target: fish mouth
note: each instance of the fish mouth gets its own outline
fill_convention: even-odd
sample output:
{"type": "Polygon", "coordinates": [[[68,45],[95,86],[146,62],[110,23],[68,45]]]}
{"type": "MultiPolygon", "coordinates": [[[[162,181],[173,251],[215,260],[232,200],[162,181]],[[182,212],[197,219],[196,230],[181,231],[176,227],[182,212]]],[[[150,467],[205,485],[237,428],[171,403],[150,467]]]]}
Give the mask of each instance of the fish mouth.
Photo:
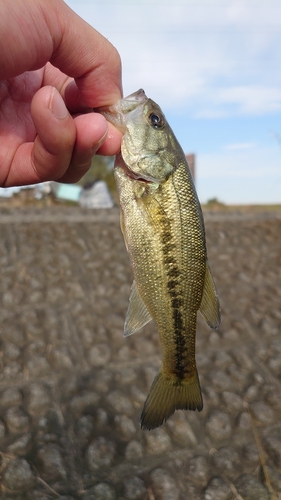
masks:
{"type": "Polygon", "coordinates": [[[133,110],[141,104],[144,104],[148,99],[143,89],[139,89],[139,90],[124,98],[119,101],[120,105],[120,109],[122,113],[126,114],[133,110]]]}
{"type": "Polygon", "coordinates": [[[121,99],[114,104],[110,106],[97,108],[95,111],[101,113],[106,119],[109,122],[113,125],[124,134],[126,130],[126,115],[135,109],[140,105],[145,103],[148,99],[143,89],[139,89],[139,90],[131,94],[125,98],[121,99]]]}

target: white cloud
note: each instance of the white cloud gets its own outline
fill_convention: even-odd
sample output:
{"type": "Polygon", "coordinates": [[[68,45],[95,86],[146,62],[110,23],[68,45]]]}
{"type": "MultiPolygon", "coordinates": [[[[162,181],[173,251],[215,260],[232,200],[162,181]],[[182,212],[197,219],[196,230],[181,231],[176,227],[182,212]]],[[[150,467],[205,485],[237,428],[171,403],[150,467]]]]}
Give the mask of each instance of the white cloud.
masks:
{"type": "Polygon", "coordinates": [[[206,105],[197,111],[196,116],[202,118],[211,118],[231,116],[254,116],[280,112],[281,110],[281,81],[279,88],[253,85],[245,86],[240,86],[214,89],[207,102],[206,105]]]}
{"type": "Polygon", "coordinates": [[[170,0],[126,0],[108,0],[104,2],[68,0],[69,5],[113,43],[120,52],[123,62],[124,91],[128,94],[143,86],[148,95],[159,102],[163,107],[180,111],[185,107],[191,116],[204,117],[245,116],[279,112],[281,108],[281,57],[280,53],[281,35],[281,0],[228,0],[175,0],[172,5],[170,0]]]}
{"type": "Polygon", "coordinates": [[[281,110],[281,88],[267,87],[262,87],[253,85],[248,87],[246,86],[231,87],[220,92],[219,98],[220,104],[235,104],[239,113],[239,109],[244,114],[262,114],[269,113],[281,110]]]}

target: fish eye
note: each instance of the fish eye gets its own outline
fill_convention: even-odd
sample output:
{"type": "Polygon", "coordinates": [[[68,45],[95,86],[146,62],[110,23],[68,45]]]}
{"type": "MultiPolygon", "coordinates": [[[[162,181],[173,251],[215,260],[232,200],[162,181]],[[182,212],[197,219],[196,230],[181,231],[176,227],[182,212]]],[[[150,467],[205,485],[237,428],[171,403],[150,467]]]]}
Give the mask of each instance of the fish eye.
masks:
{"type": "Polygon", "coordinates": [[[152,127],[156,129],[162,129],[165,123],[164,118],[162,115],[154,113],[151,113],[148,117],[149,122],[152,127]]]}

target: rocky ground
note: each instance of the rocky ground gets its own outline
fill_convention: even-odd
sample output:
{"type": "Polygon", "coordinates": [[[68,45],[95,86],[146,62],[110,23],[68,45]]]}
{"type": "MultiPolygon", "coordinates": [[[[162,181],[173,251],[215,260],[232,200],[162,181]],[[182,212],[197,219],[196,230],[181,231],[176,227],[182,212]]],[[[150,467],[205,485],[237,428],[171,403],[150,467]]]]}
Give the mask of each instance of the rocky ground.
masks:
{"type": "Polygon", "coordinates": [[[75,207],[4,209],[0,207],[1,318],[0,325],[0,497],[13,500],[79,499],[84,500],[271,500],[281,498],[281,247],[281,212],[231,212],[205,213],[209,258],[221,299],[223,321],[219,332],[213,332],[198,318],[197,361],[204,398],[204,410],[200,413],[178,411],[159,429],[149,432],[140,430],[139,418],[144,400],[161,361],[160,346],[155,326],[151,323],[142,331],[127,339],[123,339],[123,324],[128,302],[132,276],[119,228],[118,208],[97,212],[84,212],[75,207]]]}

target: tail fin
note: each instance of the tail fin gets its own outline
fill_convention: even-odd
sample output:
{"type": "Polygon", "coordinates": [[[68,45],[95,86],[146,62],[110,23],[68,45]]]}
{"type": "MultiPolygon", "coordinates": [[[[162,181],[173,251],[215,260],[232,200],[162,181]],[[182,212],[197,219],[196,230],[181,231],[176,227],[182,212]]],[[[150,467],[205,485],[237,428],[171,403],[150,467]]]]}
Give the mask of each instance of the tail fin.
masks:
{"type": "Polygon", "coordinates": [[[146,430],[150,430],[158,427],[172,415],[176,409],[196,410],[201,411],[203,407],[203,404],[201,392],[197,371],[195,370],[194,376],[188,379],[178,380],[176,383],[175,380],[164,375],[162,371],[158,373],[154,380],[147,398],[144,405],[140,420],[142,429],[146,430]]]}

